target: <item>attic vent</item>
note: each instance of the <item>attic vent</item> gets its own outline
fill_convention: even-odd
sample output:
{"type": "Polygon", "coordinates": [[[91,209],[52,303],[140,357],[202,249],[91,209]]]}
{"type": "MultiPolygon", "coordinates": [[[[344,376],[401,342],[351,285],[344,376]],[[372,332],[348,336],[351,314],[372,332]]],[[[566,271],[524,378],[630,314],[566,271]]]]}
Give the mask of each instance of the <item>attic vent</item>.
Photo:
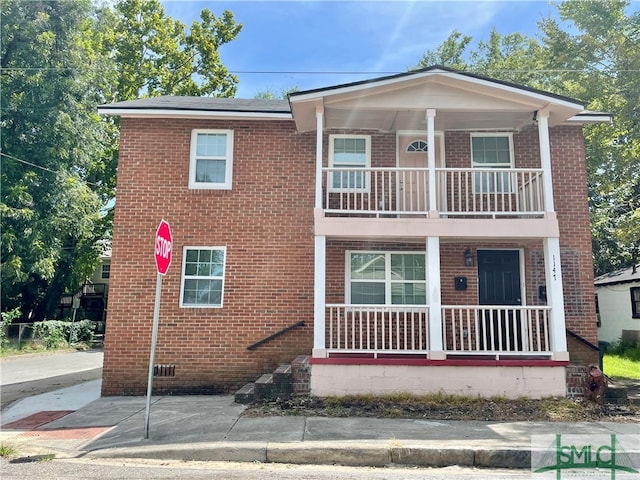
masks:
{"type": "Polygon", "coordinates": [[[154,377],[174,377],[175,375],[175,365],[154,365],[154,377]]]}

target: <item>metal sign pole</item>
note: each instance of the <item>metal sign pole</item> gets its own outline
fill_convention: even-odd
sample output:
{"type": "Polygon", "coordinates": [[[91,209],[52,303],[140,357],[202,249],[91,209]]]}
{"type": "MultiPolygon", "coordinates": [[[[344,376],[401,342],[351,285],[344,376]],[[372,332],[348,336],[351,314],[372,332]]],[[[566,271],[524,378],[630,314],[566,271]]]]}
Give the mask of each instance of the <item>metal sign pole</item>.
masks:
{"type": "Polygon", "coordinates": [[[149,439],[149,424],[151,400],[152,392],[154,371],[155,353],[157,341],[159,318],[162,279],[162,275],[158,272],[157,277],[155,300],[153,319],[153,325],[151,347],[149,366],[148,377],[145,420],[144,439],[149,439]]]}

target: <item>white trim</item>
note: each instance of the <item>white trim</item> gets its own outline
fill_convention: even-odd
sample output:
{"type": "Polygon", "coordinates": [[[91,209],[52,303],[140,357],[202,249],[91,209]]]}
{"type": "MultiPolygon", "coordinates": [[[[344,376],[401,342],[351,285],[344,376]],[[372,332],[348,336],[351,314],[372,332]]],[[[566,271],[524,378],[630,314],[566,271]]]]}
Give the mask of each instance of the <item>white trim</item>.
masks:
{"type": "Polygon", "coordinates": [[[196,110],[153,109],[113,108],[104,108],[98,107],[98,114],[118,116],[122,118],[200,118],[204,117],[213,119],[218,118],[227,119],[231,119],[235,118],[244,120],[248,119],[271,120],[292,120],[294,116],[290,113],[248,112],[226,111],[196,110]]]}
{"type": "Polygon", "coordinates": [[[326,236],[315,236],[314,243],[314,336],[313,351],[312,355],[315,357],[325,357],[325,329],[326,321],[325,316],[326,294],[326,236]]]}
{"type": "MultiPolygon", "coordinates": [[[[329,192],[357,192],[366,193],[370,191],[370,173],[364,170],[371,168],[371,157],[372,153],[371,148],[371,135],[347,134],[329,134],[328,151],[328,162],[329,168],[346,168],[343,163],[343,167],[335,167],[334,162],[334,140],[342,138],[345,139],[365,139],[365,164],[362,173],[365,186],[364,188],[359,188],[354,186],[354,188],[338,188],[334,187],[333,176],[335,173],[328,175],[328,186],[329,192]]],[[[360,164],[352,164],[355,166],[360,166],[360,164]]]]}
{"type": "MultiPolygon", "coordinates": [[[[233,156],[234,134],[233,130],[215,129],[193,129],[191,133],[189,169],[189,180],[188,185],[189,189],[203,189],[228,190],[232,190],[233,166],[233,156]],[[221,183],[215,182],[197,182],[195,177],[197,160],[196,155],[198,136],[201,134],[222,134],[226,135],[225,175],[225,181],[221,183]]],[[[209,159],[214,157],[208,157],[203,159],[209,159]]],[[[222,160],[216,157],[215,160],[222,160]]]]}
{"type": "Polygon", "coordinates": [[[553,180],[551,160],[551,154],[549,134],[548,113],[544,112],[539,112],[538,117],[538,132],[541,166],[543,170],[543,185],[544,205],[545,211],[550,212],[555,211],[553,190],[553,180]]]}
{"type": "Polygon", "coordinates": [[[226,250],[226,246],[183,246],[183,253],[181,274],[179,306],[182,308],[223,308],[224,300],[224,293],[226,273],[226,263],[227,257],[226,250]],[[184,296],[184,288],[187,277],[185,275],[187,251],[190,250],[198,250],[223,251],[223,269],[221,278],[217,276],[189,276],[188,279],[194,279],[198,278],[207,279],[220,279],[222,283],[221,288],[221,292],[220,305],[214,305],[208,304],[204,305],[196,304],[184,304],[183,300],[184,296]]]}

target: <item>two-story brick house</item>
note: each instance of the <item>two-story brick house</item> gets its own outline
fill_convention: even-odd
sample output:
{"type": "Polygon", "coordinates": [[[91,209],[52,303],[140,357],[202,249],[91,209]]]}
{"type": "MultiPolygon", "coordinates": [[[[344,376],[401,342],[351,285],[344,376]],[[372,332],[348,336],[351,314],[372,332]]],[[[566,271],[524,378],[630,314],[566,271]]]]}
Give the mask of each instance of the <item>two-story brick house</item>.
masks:
{"type": "Polygon", "coordinates": [[[582,125],[610,120],[610,115],[585,111],[580,102],[553,94],[438,67],[378,79],[295,93],[287,101],[173,97],[134,100],[100,107],[100,113],[121,116],[121,140],[102,394],[142,394],[146,389],[155,283],[154,231],[162,217],[172,225],[174,261],[163,283],[156,363],[175,366],[175,376],[158,378],[153,387],[159,392],[225,392],[300,354],[311,355],[311,392],[317,395],[398,391],[545,396],[565,394],[565,366],[597,361],[597,351],[584,351],[584,345],[597,343],[585,162],[582,125]]]}

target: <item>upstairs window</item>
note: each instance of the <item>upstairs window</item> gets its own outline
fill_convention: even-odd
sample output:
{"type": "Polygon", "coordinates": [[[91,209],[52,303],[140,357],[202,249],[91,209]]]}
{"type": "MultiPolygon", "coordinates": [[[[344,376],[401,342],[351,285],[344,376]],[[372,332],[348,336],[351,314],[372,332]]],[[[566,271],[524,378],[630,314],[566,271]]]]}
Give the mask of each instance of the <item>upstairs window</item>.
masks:
{"type": "Polygon", "coordinates": [[[425,253],[370,252],[347,252],[347,267],[348,289],[347,298],[350,304],[411,305],[426,305],[426,276],[425,253]]]}
{"type": "Polygon", "coordinates": [[[334,171],[330,177],[330,191],[342,192],[347,191],[353,191],[364,192],[368,191],[369,173],[364,170],[370,168],[371,156],[371,142],[369,136],[357,135],[331,135],[329,144],[329,167],[334,168],[345,169],[338,171],[334,171]]]}
{"type": "Polygon", "coordinates": [[[229,130],[192,130],[189,178],[189,188],[196,189],[231,189],[232,181],[233,147],[233,131],[229,130]]]}
{"type": "Polygon", "coordinates": [[[110,264],[102,264],[101,269],[101,278],[104,279],[109,279],[110,277],[110,264]]]}
{"type": "Polygon", "coordinates": [[[630,287],[631,298],[632,314],[632,318],[640,318],[640,287],[630,287]]]}
{"type": "Polygon", "coordinates": [[[471,134],[472,168],[486,170],[474,174],[474,193],[484,194],[485,193],[512,193],[512,191],[509,172],[495,171],[497,172],[485,171],[491,169],[509,169],[513,167],[513,149],[512,136],[505,134],[471,134]]]}

